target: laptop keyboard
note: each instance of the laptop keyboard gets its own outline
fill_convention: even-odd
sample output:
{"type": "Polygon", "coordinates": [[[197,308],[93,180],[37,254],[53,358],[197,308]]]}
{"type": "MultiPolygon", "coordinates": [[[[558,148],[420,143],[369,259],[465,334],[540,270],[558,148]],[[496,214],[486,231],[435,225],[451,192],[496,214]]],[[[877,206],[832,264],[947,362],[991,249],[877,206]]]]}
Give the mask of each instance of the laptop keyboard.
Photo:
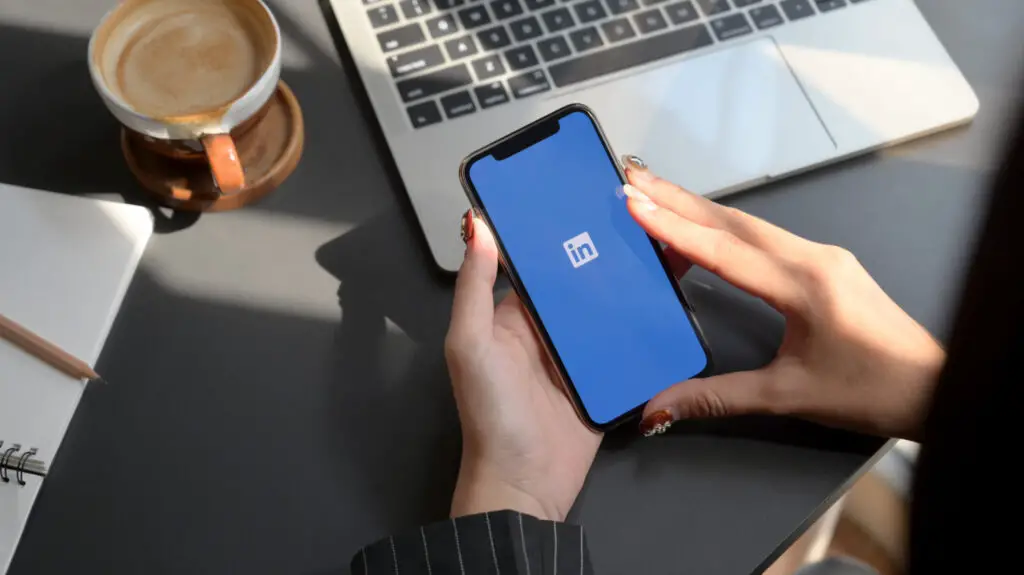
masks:
{"type": "Polygon", "coordinates": [[[406,107],[412,127],[421,128],[555,89],[565,87],[669,57],[736,39],[750,34],[869,0],[363,0],[369,24],[374,28],[400,99],[406,107]]]}

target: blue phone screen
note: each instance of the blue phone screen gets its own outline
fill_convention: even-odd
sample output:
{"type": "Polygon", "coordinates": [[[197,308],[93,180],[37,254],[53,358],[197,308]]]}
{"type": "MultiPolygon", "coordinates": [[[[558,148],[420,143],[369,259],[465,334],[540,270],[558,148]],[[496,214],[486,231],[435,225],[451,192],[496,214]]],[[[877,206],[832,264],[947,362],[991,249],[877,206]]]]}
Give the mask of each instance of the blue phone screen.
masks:
{"type": "Polygon", "coordinates": [[[559,130],[553,135],[499,162],[492,155],[478,160],[469,167],[468,177],[526,291],[590,419],[603,425],[639,406],[667,387],[699,374],[707,364],[706,354],[687,314],[646,233],[631,217],[618,190],[623,185],[591,118],[577,110],[561,117],[559,130]]]}

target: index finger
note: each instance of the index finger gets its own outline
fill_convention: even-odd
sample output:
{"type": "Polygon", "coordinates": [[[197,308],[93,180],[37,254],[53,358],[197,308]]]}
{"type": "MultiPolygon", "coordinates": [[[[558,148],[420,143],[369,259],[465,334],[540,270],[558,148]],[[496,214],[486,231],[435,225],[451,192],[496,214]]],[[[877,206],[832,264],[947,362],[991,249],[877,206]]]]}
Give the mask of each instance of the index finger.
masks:
{"type": "Polygon", "coordinates": [[[783,257],[805,249],[811,242],[762,219],[734,208],[723,205],[691,192],[669,181],[662,179],[649,170],[645,165],[641,166],[633,156],[626,156],[623,160],[629,182],[653,199],[657,203],[683,217],[703,226],[726,230],[741,239],[751,244],[783,257]]]}
{"type": "Polygon", "coordinates": [[[680,255],[720,277],[735,286],[763,300],[776,309],[783,312],[802,309],[806,300],[803,289],[785,263],[768,252],[745,241],[727,230],[701,225],[655,204],[649,199],[637,194],[637,189],[625,185],[628,209],[634,218],[649,235],[667,244],[680,255]]]}

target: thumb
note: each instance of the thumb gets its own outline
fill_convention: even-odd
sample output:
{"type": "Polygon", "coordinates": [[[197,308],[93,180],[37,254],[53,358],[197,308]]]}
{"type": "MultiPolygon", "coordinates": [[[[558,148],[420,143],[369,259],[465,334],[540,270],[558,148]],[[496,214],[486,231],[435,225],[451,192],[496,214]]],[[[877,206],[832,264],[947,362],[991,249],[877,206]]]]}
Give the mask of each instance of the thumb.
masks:
{"type": "Polygon", "coordinates": [[[498,252],[495,240],[487,225],[469,210],[463,218],[463,236],[467,246],[465,258],[457,276],[449,333],[449,337],[456,345],[467,344],[485,334],[489,334],[493,324],[494,305],[493,290],[497,274],[498,252]]]}
{"type": "Polygon", "coordinates": [[[651,399],[645,407],[639,430],[646,436],[660,434],[667,430],[673,422],[686,419],[696,419],[715,418],[760,412],[768,409],[764,391],[769,381],[769,374],[767,369],[738,372],[701,379],[694,379],[678,383],[651,399]]]}

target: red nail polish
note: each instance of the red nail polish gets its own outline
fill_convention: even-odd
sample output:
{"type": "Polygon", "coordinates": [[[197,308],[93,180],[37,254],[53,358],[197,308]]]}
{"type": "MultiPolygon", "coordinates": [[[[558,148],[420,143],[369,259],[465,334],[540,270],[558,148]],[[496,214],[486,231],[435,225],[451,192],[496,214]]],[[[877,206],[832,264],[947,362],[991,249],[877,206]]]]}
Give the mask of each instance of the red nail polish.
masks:
{"type": "Polygon", "coordinates": [[[473,237],[474,229],[473,209],[470,209],[465,213],[460,222],[460,234],[463,242],[466,243],[473,237]]]}
{"type": "Polygon", "coordinates": [[[661,410],[644,417],[639,426],[640,432],[647,437],[663,433],[670,428],[675,419],[670,411],[666,410],[661,410]]]}

